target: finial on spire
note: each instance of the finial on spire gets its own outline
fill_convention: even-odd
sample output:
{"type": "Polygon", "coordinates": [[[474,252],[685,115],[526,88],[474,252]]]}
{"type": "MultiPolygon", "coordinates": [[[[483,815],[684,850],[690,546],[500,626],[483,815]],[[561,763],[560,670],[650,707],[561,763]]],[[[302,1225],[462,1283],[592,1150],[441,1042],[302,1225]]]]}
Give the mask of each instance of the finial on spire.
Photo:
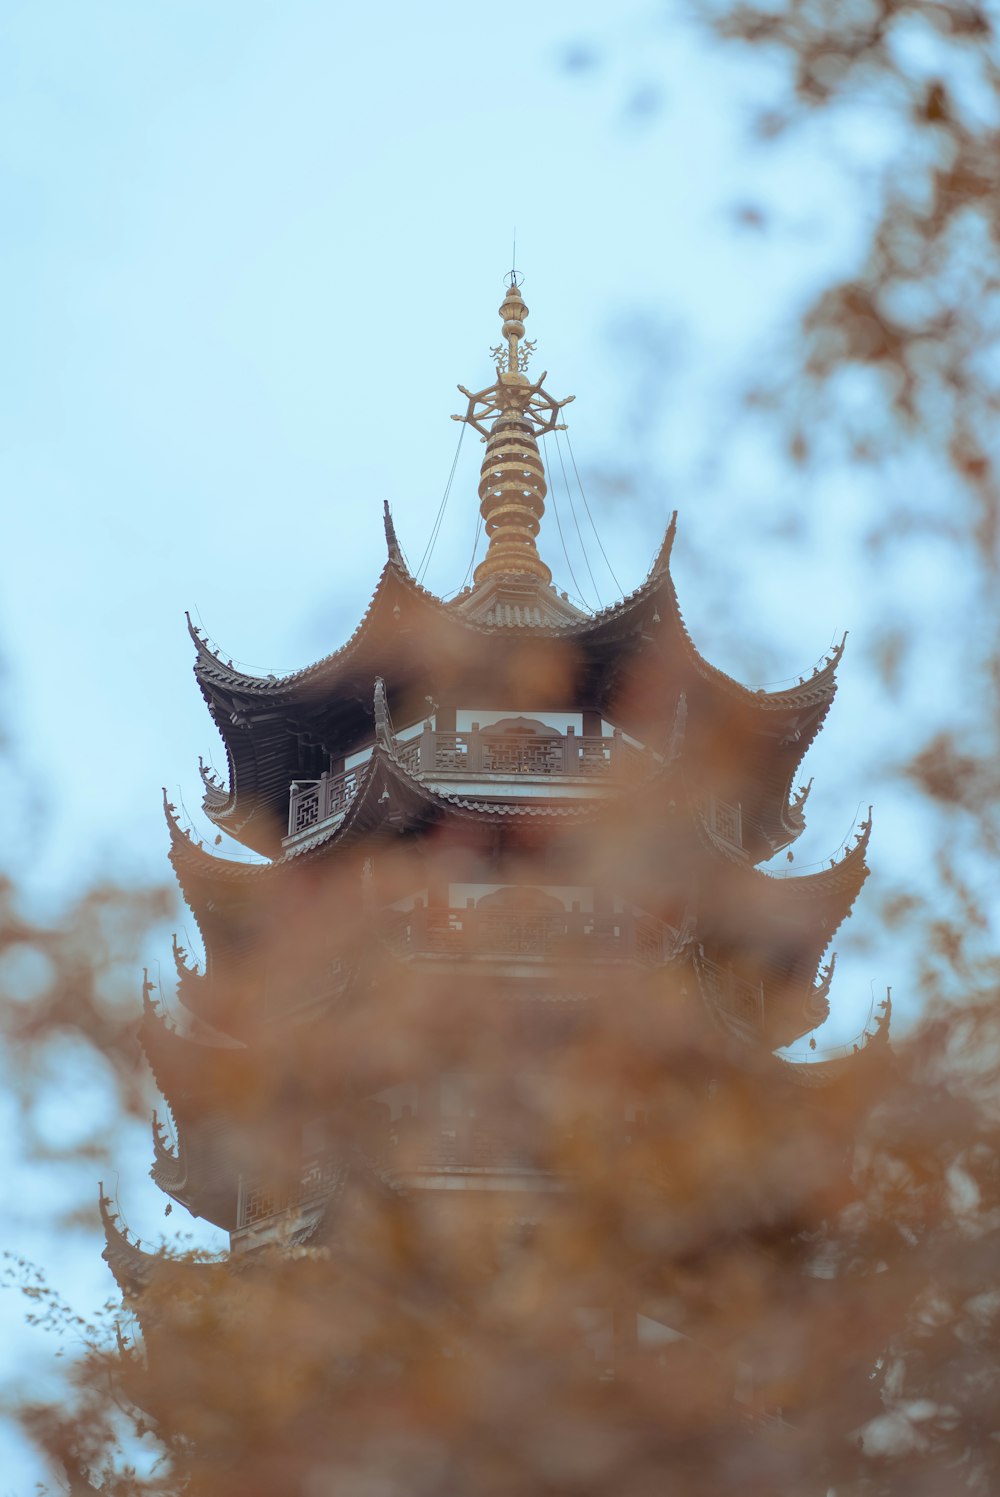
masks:
{"type": "Polygon", "coordinates": [[[547,489],[536,437],[565,426],[557,420],[560,412],[574,397],[557,401],[544,389],[545,371],[533,384],[525,372],[535,345],[524,339],[524,323],[529,310],[520,294],[518,272],[513,268],[506,279],[507,291],[500,308],[503,341],[491,351],[497,367],[496,383],[476,394],[459,385],[459,391],[469,399],[465,414],[452,417],[473,426],[487,444],[479,484],[480,507],[489,541],[488,553],[473,575],[477,584],[490,575],[527,574],[551,583],[551,571],[538,555],[535,544],[547,489]]]}
{"type": "Polygon", "coordinates": [[[497,367],[498,376],[508,373],[524,374],[536,345],[527,339],[521,344],[525,332],[524,322],[529,310],[521,297],[514,270],[509,273],[507,294],[498,312],[503,319],[502,332],[504,341],[490,351],[497,367]]]}
{"type": "Polygon", "coordinates": [[[516,269],[516,226],[513,231],[512,254],[512,264],[511,269],[504,278],[506,286],[515,291],[523,282],[524,277],[516,269]]]}

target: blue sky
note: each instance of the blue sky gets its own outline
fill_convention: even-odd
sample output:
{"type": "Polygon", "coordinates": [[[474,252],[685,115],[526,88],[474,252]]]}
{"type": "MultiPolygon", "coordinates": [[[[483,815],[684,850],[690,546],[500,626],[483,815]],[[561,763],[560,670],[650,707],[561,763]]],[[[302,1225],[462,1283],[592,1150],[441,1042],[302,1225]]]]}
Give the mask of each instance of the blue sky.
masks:
{"type": "MultiPolygon", "coordinates": [[[[4,22],[5,356],[0,414],[4,489],[12,501],[0,631],[10,667],[11,710],[29,779],[46,805],[46,821],[27,826],[39,888],[57,890],[91,866],[158,875],[164,846],[155,786],[179,784],[193,802],[196,755],[216,745],[191,681],[182,612],[191,607],[226,651],[265,670],[292,668],[337,644],[363,610],[381,562],[380,502],[389,497],[405,547],[421,554],[454,451],[455,383],[487,378],[499,291],[515,226],[539,361],[560,393],[575,393],[574,440],[583,467],[631,476],[631,490],[594,492],[616,573],[629,588],[645,571],[671,507],[681,508],[682,549],[731,524],[727,504],[691,481],[729,420],[730,388],[754,345],[847,246],[853,229],[817,223],[823,193],[799,164],[738,151],[754,83],[731,64],[706,66],[688,40],[665,36],[651,7],[628,5],[611,27],[598,6],[550,4],[527,24],[471,22],[465,7],[168,6],[8,6],[4,22]],[[731,231],[731,209],[759,188],[783,214],[784,253],[731,231]]],[[[841,593],[833,606],[808,579],[813,618],[784,640],[781,617],[746,624],[761,656],[741,662],[765,677],[798,675],[855,613],[841,593]]],[[[476,453],[467,449],[428,581],[445,592],[462,580],[473,535],[476,453]]],[[[743,519],[751,545],[765,468],[746,476],[743,519]]],[[[703,588],[678,578],[694,623],[703,588]]]]}
{"type": "MultiPolygon", "coordinates": [[[[681,511],[675,575],[693,635],[707,656],[753,685],[799,676],[849,627],[841,697],[806,767],[818,780],[800,863],[829,858],[869,800],[876,800],[875,877],[891,880],[919,858],[921,809],[886,778],[886,766],[933,726],[941,707],[913,680],[888,704],[868,666],[887,609],[922,631],[921,669],[946,680],[959,591],[919,540],[874,579],[857,552],[874,507],[935,477],[904,464],[874,484],[856,474],[790,475],[766,439],[734,418],[734,391],[776,357],[808,292],[859,252],[891,132],[833,116],[772,147],[747,142],[747,121],[782,85],[775,65],[709,49],[642,0],[607,7],[583,0],[488,16],[457,4],[88,3],[7,0],[0,18],[0,168],[3,178],[0,476],[5,512],[0,639],[17,764],[4,793],[5,841],[26,868],[33,900],[48,909],[94,872],[151,880],[166,876],[161,784],[198,819],[197,754],[219,760],[217,738],[193,681],[183,610],[190,608],[227,653],[264,672],[295,669],[342,643],[364,610],[383,560],[381,501],[388,498],[410,559],[422,555],[456,446],[457,383],[484,385],[514,228],[539,365],[556,395],[576,394],[569,412],[575,449],[612,567],[628,590],[644,576],[672,508],[681,511]],[[767,231],[738,225],[748,203],[761,211],[767,231]]],[[[478,449],[466,441],[427,582],[442,594],[460,585],[473,543],[478,449]]],[[[900,957],[872,930],[853,957],[845,937],[834,1042],[861,1028],[871,990],[896,976],[900,957]]],[[[140,1140],[126,1198],[158,1219],[140,1140]]],[[[13,1447],[0,1492],[27,1490],[32,1461],[13,1447]]],[[[571,585],[549,518],[541,544],[561,586],[571,585]]],[[[101,1265],[78,1269],[78,1293],[105,1292],[101,1265]]],[[[44,1230],[26,1207],[22,1239],[44,1255],[44,1230]]],[[[607,603],[616,591],[595,550],[590,559],[607,603]]]]}

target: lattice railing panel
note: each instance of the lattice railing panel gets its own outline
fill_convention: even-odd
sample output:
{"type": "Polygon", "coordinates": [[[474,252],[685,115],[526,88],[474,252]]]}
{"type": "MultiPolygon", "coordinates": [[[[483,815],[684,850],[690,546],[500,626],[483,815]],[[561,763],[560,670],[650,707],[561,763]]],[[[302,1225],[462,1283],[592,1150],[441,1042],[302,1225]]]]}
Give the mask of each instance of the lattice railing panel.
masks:
{"type": "Polygon", "coordinates": [[[467,735],[455,732],[440,731],[434,734],[434,767],[449,772],[464,772],[469,769],[469,745],[467,735]]]}
{"type": "Polygon", "coordinates": [[[655,966],[664,960],[664,924],[650,916],[627,913],[616,915],[611,925],[598,926],[592,913],[581,911],[556,913],[502,909],[455,909],[419,907],[387,918],[384,928],[385,940],[401,955],[423,954],[428,955],[560,958],[635,960],[655,966]]]}
{"type": "Polygon", "coordinates": [[[570,772],[584,775],[605,775],[611,770],[615,740],[603,737],[588,736],[576,739],[576,751],[570,772]]]}
{"type": "Polygon", "coordinates": [[[709,805],[709,819],[712,829],[716,835],[736,847],[743,847],[741,809],[739,805],[713,798],[709,805]]]}
{"type": "Polygon", "coordinates": [[[563,772],[564,765],[563,742],[562,738],[553,739],[488,737],[484,735],[482,753],[482,765],[485,772],[505,774],[558,774],[563,772]]]}
{"type": "Polygon", "coordinates": [[[273,1216],[281,1209],[279,1193],[272,1184],[257,1183],[246,1188],[243,1199],[240,1225],[244,1226],[273,1216]]]}
{"type": "Polygon", "coordinates": [[[320,792],[318,786],[295,788],[292,793],[291,809],[289,830],[290,834],[298,833],[317,823],[320,818],[320,792]]]}
{"type": "Polygon", "coordinates": [[[420,744],[419,739],[412,739],[397,745],[396,756],[401,765],[412,774],[419,769],[420,744]]]}
{"type": "Polygon", "coordinates": [[[274,1180],[254,1179],[243,1184],[238,1225],[245,1227],[281,1214],[287,1210],[324,1198],[335,1189],[343,1171],[344,1165],[329,1156],[316,1156],[304,1160],[298,1180],[283,1184],[274,1180]]]}
{"type": "MultiPolygon", "coordinates": [[[[612,736],[580,736],[570,731],[560,736],[497,734],[476,727],[467,731],[434,731],[427,725],[421,734],[396,745],[396,760],[410,773],[426,776],[456,774],[513,777],[525,776],[633,779],[649,772],[656,762],[655,756],[626,740],[619,731],[612,736]]],[[[293,837],[344,813],[357,793],[363,765],[336,775],[324,775],[318,780],[294,782],[290,797],[288,835],[293,837]]],[[[710,811],[717,833],[740,846],[740,808],[712,801],[710,811]]]]}
{"type": "Polygon", "coordinates": [[[289,835],[295,835],[346,811],[357,792],[360,776],[359,769],[353,768],[335,776],[324,775],[318,781],[296,782],[291,790],[289,822],[289,835]]]}

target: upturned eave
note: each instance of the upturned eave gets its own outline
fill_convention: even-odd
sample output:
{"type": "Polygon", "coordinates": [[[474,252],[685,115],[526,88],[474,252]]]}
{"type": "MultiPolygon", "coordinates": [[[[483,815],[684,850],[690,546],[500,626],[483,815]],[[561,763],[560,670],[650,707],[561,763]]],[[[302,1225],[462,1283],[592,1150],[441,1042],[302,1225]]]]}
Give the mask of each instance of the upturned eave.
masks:
{"type": "Polygon", "coordinates": [[[180,1125],[221,1101],[240,1102],[246,1097],[253,1074],[251,1056],[245,1045],[221,1035],[210,1041],[184,1033],[169,1023],[159,1005],[152,1003],[148,990],[144,989],[143,1014],[139,1029],[139,1039],[157,1085],[180,1125]]]}
{"type": "MultiPolygon", "coordinates": [[[[500,641],[544,640],[567,645],[567,668],[578,679],[576,688],[617,721],[615,710],[638,718],[618,724],[632,733],[650,713],[666,731],[675,703],[657,668],[642,665],[651,649],[675,678],[672,686],[717,704],[709,714],[726,713],[742,722],[744,733],[786,740],[791,732],[799,746],[792,763],[783,749],[778,797],[815,735],[835,692],[835,672],[844,644],[837,647],[819,669],[790,689],[774,692],[750,689],[708,663],[694,645],[681,613],[669,566],[676,515],[644,583],[617,603],[592,615],[566,605],[551,588],[539,623],[477,616],[476,591],[446,604],[415,581],[397,554],[387,562],[361,621],[345,645],[314,664],[290,675],[259,677],[241,670],[211,649],[201,632],[188,622],[196,648],[195,674],[224,741],[228,763],[228,786],[207,779],[204,804],[210,820],[256,850],[272,856],[279,852],[289,786],[297,774],[297,737],[324,744],[331,754],[355,751],[372,725],[368,704],[371,679],[384,674],[390,695],[431,689],[480,660],[487,644],[495,667],[500,641]],[[632,677],[631,708],[616,684],[626,657],[632,677]]],[[[770,820],[781,820],[777,801],[770,820]]]]}
{"type": "MultiPolygon", "coordinates": [[[[377,744],[348,809],[272,864],[247,864],[223,859],[194,842],[172,821],[172,859],[183,893],[214,952],[216,978],[199,979],[199,1009],[211,1022],[215,987],[237,1008],[220,1019],[227,1033],[244,1033],[243,1020],[257,1002],[238,973],[261,968],[259,954],[226,955],[236,949],[228,929],[257,928],[256,911],[266,911],[284,883],[303,875],[312,889],[313,870],[342,857],[356,861],[380,840],[422,834],[445,822],[519,838],[534,827],[550,840],[575,837],[576,827],[593,826],[595,839],[605,846],[604,822],[613,846],[621,842],[621,828],[635,826],[620,849],[622,868],[615,876],[627,882],[636,866],[649,870],[667,907],[688,891],[717,913],[707,938],[721,949],[751,946],[765,978],[784,994],[780,1014],[775,1010],[775,1044],[786,1044],[814,1027],[819,1018],[807,1009],[819,964],[836,930],[847,917],[868,874],[865,854],[871,826],[867,823],[841,858],[816,871],[779,875],[754,867],[746,853],[715,835],[685,773],[682,734],[676,734],[677,758],[660,764],[646,781],[622,786],[613,797],[573,804],[476,801],[442,792],[417,778],[394,756],[392,740],[377,744]],[[682,867],[688,871],[680,882],[671,870],[682,867]],[[795,993],[801,994],[801,1015],[795,1008],[795,993]]],[[[161,1071],[185,1045],[197,1042],[157,1029],[153,1036],[161,1071]]],[[[341,933],[350,969],[353,923],[349,920],[341,933]]],[[[238,1057],[212,1055],[215,1065],[238,1068],[238,1057]]],[[[288,896],[296,903],[295,885],[287,882],[288,896]]]]}

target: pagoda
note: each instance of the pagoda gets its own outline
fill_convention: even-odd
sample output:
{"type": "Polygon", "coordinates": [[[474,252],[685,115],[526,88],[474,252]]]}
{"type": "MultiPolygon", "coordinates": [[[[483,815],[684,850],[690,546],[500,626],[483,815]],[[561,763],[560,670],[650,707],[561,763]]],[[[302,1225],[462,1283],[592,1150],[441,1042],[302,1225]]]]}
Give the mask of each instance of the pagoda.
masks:
{"type": "MultiPolygon", "coordinates": [[[[762,868],[803,833],[807,787],[798,787],[802,761],[832,705],[843,642],[807,677],[780,692],[748,689],[703,659],[685,627],[670,569],[676,514],[643,582],[615,605],[592,614],[555,588],[537,544],[547,489],[538,438],[562,427],[565,405],[531,376],[525,302],[512,273],[502,302],[496,378],[456,416],[485,441],[478,495],[487,546],[470,586],[447,602],[420,585],[408,567],[385,505],[386,561],[366,611],[347,643],[288,677],[249,675],[224,658],[189,620],[197,682],[226,750],[225,781],[204,769],[204,814],[248,855],[231,859],[201,844],[165,798],[172,868],[203,940],[203,960],[174,944],[183,1024],[173,1023],[147,980],[140,1038],[166,1108],[153,1122],[153,1179],[171,1200],[228,1232],[235,1269],[315,1250],[347,1263],[386,1212],[414,1211],[438,1241],[488,1229],[492,1241],[523,1240],[574,1197],[583,1157],[628,1161],[656,1121],[655,1065],[629,1064],[599,1086],[582,1112],[566,1066],[589,1034],[669,1062],[670,1044],[689,1045],[684,1084],[709,1107],[721,1075],[740,1073],[811,1095],[844,1081],[855,1055],[797,1064],[781,1053],[820,1026],[829,1012],[832,940],[864,884],[871,815],[842,855],[813,873],[777,875],[762,868]]],[[[102,1192],[107,1263],[142,1320],[143,1295],[164,1261],[135,1243],[102,1192]]],[[[639,1290],[626,1315],[656,1319],[639,1290]]]]}

